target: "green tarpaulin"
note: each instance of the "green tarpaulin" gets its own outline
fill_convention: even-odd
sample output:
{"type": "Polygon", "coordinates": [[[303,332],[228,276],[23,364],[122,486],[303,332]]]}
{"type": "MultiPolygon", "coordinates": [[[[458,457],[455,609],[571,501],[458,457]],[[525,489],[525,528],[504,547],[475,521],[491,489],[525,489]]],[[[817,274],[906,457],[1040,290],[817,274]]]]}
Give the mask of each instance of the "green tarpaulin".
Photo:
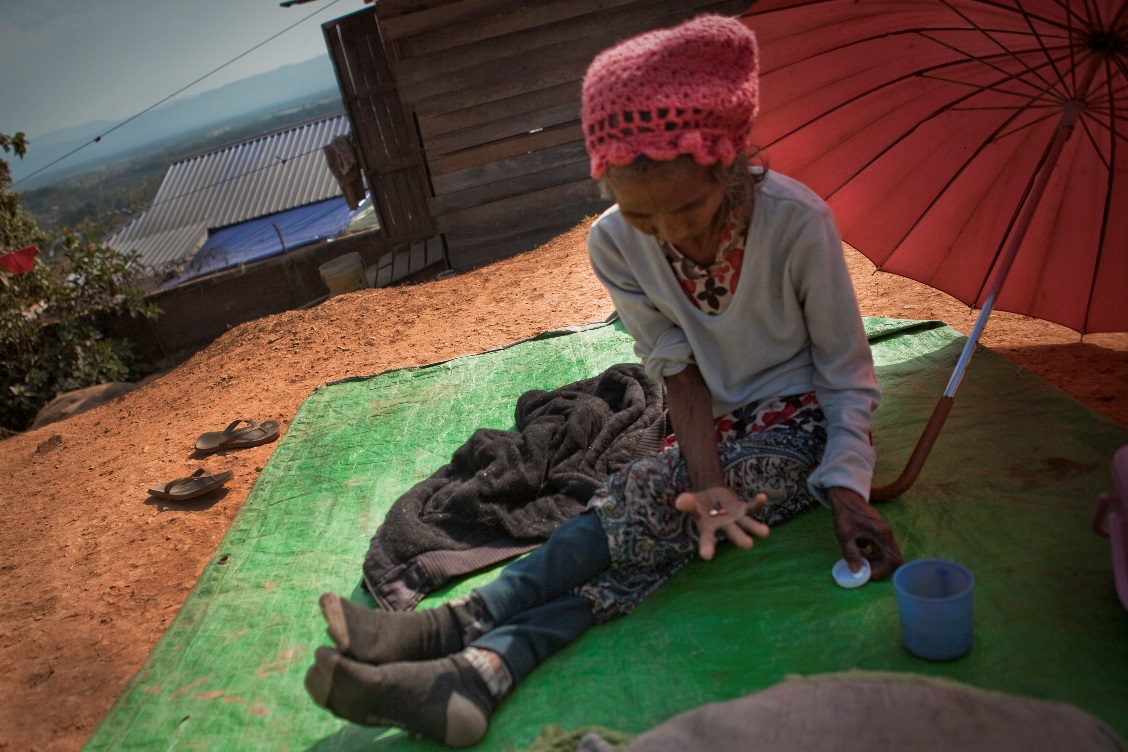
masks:
{"type": "MultiPolygon", "coordinates": [[[[637,734],[687,709],[773,686],[785,677],[859,669],[935,675],[1010,694],[1075,703],[1128,736],[1128,616],[1116,597],[1108,543],[1088,529],[1099,492],[1110,489],[1108,462],[1128,432],[1080,405],[1042,380],[980,347],[920,480],[901,498],[879,508],[895,528],[907,559],[940,556],[961,562],[975,573],[975,645],[969,657],[939,665],[916,659],[901,648],[895,596],[888,580],[847,591],[834,585],[829,570],[839,555],[829,511],[817,508],[779,528],[748,552],[726,547],[714,561],[689,564],[630,616],[593,630],[536,671],[499,709],[481,750],[526,749],[548,723],[571,729],[594,724],[637,734]]],[[[516,397],[531,388],[549,389],[599,373],[616,362],[634,362],[631,341],[617,323],[530,341],[471,357],[331,384],[317,390],[303,404],[176,620],[87,743],[88,750],[271,750],[438,749],[435,743],[396,731],[361,727],[338,720],[309,700],[301,682],[317,645],[328,644],[316,599],[326,589],[366,600],[358,587],[361,561],[382,516],[399,495],[440,467],[477,427],[512,428],[516,397]]],[[[964,339],[937,322],[867,321],[885,399],[874,426],[880,483],[898,474],[945,384],[964,339]]],[[[424,601],[427,608],[490,578],[487,572],[424,601]]]]}

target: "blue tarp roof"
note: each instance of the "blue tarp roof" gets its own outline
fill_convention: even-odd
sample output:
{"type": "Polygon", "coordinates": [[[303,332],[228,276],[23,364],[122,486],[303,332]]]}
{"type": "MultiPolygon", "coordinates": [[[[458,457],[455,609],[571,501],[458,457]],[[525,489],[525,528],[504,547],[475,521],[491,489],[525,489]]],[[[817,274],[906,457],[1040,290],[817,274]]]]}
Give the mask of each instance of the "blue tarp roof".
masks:
{"type": "Polygon", "coordinates": [[[337,236],[361,210],[351,211],[343,197],[336,197],[240,223],[213,232],[182,272],[177,277],[161,282],[159,289],[164,290],[198,277],[240,264],[280,254],[286,249],[337,236]]]}

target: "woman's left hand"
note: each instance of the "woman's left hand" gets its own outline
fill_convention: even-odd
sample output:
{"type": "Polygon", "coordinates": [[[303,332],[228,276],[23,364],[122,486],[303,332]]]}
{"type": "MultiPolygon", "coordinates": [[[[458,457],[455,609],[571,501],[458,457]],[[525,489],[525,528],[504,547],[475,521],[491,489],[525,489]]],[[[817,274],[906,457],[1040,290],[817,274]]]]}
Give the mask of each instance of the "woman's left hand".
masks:
{"type": "Polygon", "coordinates": [[[828,490],[837,536],[851,571],[857,571],[863,557],[869,561],[873,579],[882,579],[891,575],[904,561],[903,556],[896,541],[892,528],[861,495],[851,490],[840,487],[833,487],[828,490]]]}
{"type": "Polygon", "coordinates": [[[754,545],[753,537],[768,537],[770,527],[754,519],[751,514],[764,506],[767,500],[766,494],[758,494],[751,504],[746,503],[727,487],[715,486],[699,491],[684,492],[675,498],[675,505],[678,510],[694,516],[699,535],[699,555],[706,560],[711,560],[714,556],[718,532],[723,532],[726,538],[742,549],[749,549],[754,545]]]}

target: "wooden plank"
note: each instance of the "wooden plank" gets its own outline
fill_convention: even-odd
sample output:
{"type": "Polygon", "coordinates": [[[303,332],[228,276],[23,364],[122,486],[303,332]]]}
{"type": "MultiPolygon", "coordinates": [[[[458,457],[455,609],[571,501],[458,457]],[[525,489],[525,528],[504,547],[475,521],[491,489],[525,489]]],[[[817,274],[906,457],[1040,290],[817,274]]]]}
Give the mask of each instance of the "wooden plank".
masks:
{"type": "Polygon", "coordinates": [[[366,3],[374,3],[374,11],[380,19],[392,18],[448,4],[452,0],[378,0],[365,0],[366,3]]]}
{"type": "Polygon", "coordinates": [[[400,90],[407,106],[421,118],[454,111],[563,84],[581,80],[591,59],[591,55],[580,53],[561,59],[539,58],[525,62],[519,70],[481,80],[475,85],[430,96],[420,96],[426,92],[412,90],[400,90]]]}
{"type": "Polygon", "coordinates": [[[380,174],[378,188],[374,195],[381,210],[381,218],[386,213],[392,217],[387,233],[397,241],[423,233],[425,237],[433,233],[433,226],[425,200],[420,189],[422,177],[418,168],[380,174]]]}
{"type": "Polygon", "coordinates": [[[400,173],[403,194],[405,198],[406,212],[411,219],[412,233],[424,232],[428,237],[434,233],[434,226],[429,210],[428,204],[430,192],[426,175],[421,165],[400,173]]]}
{"type": "Polygon", "coordinates": [[[364,141],[370,156],[382,155],[371,160],[370,169],[386,169],[405,161],[419,161],[417,139],[414,127],[407,124],[407,113],[398,95],[394,77],[381,44],[375,17],[372,13],[358,13],[348,17],[331,29],[326,29],[327,43],[331,47],[339,82],[343,77],[342,94],[359,139],[364,141]]]}
{"type": "Polygon", "coordinates": [[[581,180],[588,177],[590,169],[589,162],[586,156],[578,160],[562,165],[543,170],[521,174],[516,177],[461,191],[434,198],[430,202],[430,209],[432,216],[439,217],[447,213],[498,200],[523,193],[540,190],[559,184],[581,180]]]}
{"type": "Polygon", "coordinates": [[[426,262],[427,266],[432,266],[438,264],[445,266],[445,260],[441,240],[440,238],[436,238],[426,243],[426,262]]]}
{"type": "Polygon", "coordinates": [[[539,191],[519,195],[449,213],[437,219],[440,231],[446,235],[449,244],[462,243],[468,238],[499,240],[518,234],[527,228],[537,228],[568,217],[580,218],[595,205],[606,208],[611,202],[600,198],[597,185],[589,179],[559,185],[539,191]]]}
{"type": "Polygon", "coordinates": [[[536,32],[536,37],[554,39],[552,44],[543,46],[534,54],[517,55],[496,61],[488,61],[460,71],[436,71],[419,82],[401,81],[401,95],[406,105],[422,119],[562,84],[580,82],[593,57],[619,39],[659,26],[669,25],[692,14],[682,11],[667,16],[625,16],[619,26],[607,27],[597,15],[588,17],[590,25],[586,32],[578,26],[573,37],[560,41],[555,28],[547,27],[536,32]]]}
{"type": "Polygon", "coordinates": [[[574,122],[493,142],[471,149],[467,149],[428,161],[433,182],[448,173],[489,164],[527,153],[550,148],[572,142],[582,140],[582,132],[579,122],[574,122]]]}
{"type": "Polygon", "coordinates": [[[392,281],[392,268],[390,264],[378,269],[374,285],[375,287],[380,288],[386,287],[390,285],[392,281]]]}
{"type": "Polygon", "coordinates": [[[472,128],[480,128],[494,122],[504,122],[524,117],[535,120],[538,112],[551,109],[564,103],[573,103],[578,109],[581,95],[581,80],[577,78],[558,85],[536,90],[530,90],[508,98],[478,104],[451,112],[419,117],[419,128],[430,152],[431,144],[440,136],[472,128]]]}
{"type": "Polygon", "coordinates": [[[463,0],[440,8],[382,21],[386,39],[397,42],[398,58],[402,59],[516,32],[551,25],[574,17],[604,12],[613,8],[632,4],[647,5],[643,0],[542,0],[538,2],[510,2],[503,0],[491,3],[487,0],[463,0]],[[471,23],[443,22],[445,17],[450,18],[462,12],[462,6],[489,7],[475,15],[467,14],[461,18],[471,23]],[[400,43],[409,37],[412,41],[409,48],[400,43]]]}
{"type": "MultiPolygon", "coordinates": [[[[413,108],[432,112],[435,108],[429,102],[460,91],[479,88],[504,81],[520,81],[538,74],[544,67],[564,67],[573,72],[576,78],[581,78],[594,56],[613,41],[612,35],[593,31],[590,35],[574,37],[556,38],[556,42],[539,48],[532,53],[517,54],[455,69],[438,74],[427,72],[416,80],[401,81],[402,90],[413,108]]],[[[517,93],[530,87],[519,87],[512,92],[517,93]]]]}
{"type": "Polygon", "coordinates": [[[522,253],[533,251],[552,239],[572,230],[578,222],[565,222],[530,232],[504,241],[462,246],[456,253],[452,251],[452,268],[459,272],[465,272],[522,253]]]}
{"type": "MultiPolygon", "coordinates": [[[[374,12],[381,20],[390,19],[429,10],[452,4],[452,0],[378,0],[366,0],[367,3],[373,4],[374,9],[366,9],[360,12],[374,12]]],[[[750,0],[743,3],[744,8],[750,6],[750,0]]]]}
{"type": "Polygon", "coordinates": [[[560,226],[571,227],[587,218],[599,214],[598,206],[593,202],[586,204],[574,204],[556,209],[551,215],[538,216],[536,222],[514,223],[504,228],[469,228],[455,232],[448,233],[448,242],[451,247],[452,262],[460,254],[470,248],[485,246],[494,246],[499,247],[506,243],[529,237],[547,230],[557,230],[560,226]]]}
{"type": "Polygon", "coordinates": [[[471,47],[485,40],[498,38],[530,31],[543,26],[552,26],[578,17],[596,15],[601,17],[618,9],[625,9],[633,5],[640,21],[636,32],[628,32],[623,38],[648,29],[671,25],[677,20],[685,19],[704,12],[713,12],[735,16],[746,10],[750,3],[744,0],[728,0],[724,2],[708,2],[684,0],[678,4],[681,10],[680,18],[668,22],[660,21],[660,13],[648,13],[653,4],[627,0],[611,3],[588,0],[578,1],[558,0],[554,3],[538,5],[536,9],[539,13],[531,12],[485,17],[465,26],[443,28],[413,36],[399,38],[392,42],[394,65],[421,56],[434,54],[457,47],[471,47]]]}
{"type": "Polygon", "coordinates": [[[467,44],[426,54],[417,54],[408,58],[394,58],[393,63],[397,79],[404,88],[411,88],[429,79],[461,75],[466,69],[479,70],[482,65],[496,65],[495,71],[503,71],[514,58],[543,55],[545,49],[566,40],[592,47],[592,56],[617,41],[646,29],[669,25],[694,13],[684,0],[660,0],[650,3],[636,3],[604,10],[595,15],[588,14],[575,16],[544,27],[526,29],[501,36],[474,40],[467,44]]]}
{"type": "Polygon", "coordinates": [[[549,149],[544,149],[437,177],[435,181],[436,197],[442,197],[496,183],[519,179],[522,175],[529,174],[580,161],[587,161],[587,154],[582,140],[578,139],[549,149]]]}
{"type": "Polygon", "coordinates": [[[536,111],[494,121],[471,128],[465,128],[450,134],[435,136],[428,140],[428,156],[435,159],[493,141],[516,137],[543,130],[556,128],[569,123],[580,124],[580,100],[576,99],[536,111]]]}
{"type": "Polygon", "coordinates": [[[456,25],[476,25],[482,23],[485,18],[500,12],[520,11],[528,6],[528,2],[515,2],[511,0],[459,0],[425,7],[418,7],[412,12],[394,16],[389,14],[382,13],[381,3],[377,3],[377,12],[387,40],[393,41],[456,25]]]}
{"type": "Polygon", "coordinates": [[[426,202],[430,192],[415,126],[392,84],[394,78],[385,53],[375,14],[362,12],[353,14],[325,27],[325,33],[359,149],[363,171],[375,198],[385,232],[394,240],[423,233],[428,236],[434,233],[426,202]]]}

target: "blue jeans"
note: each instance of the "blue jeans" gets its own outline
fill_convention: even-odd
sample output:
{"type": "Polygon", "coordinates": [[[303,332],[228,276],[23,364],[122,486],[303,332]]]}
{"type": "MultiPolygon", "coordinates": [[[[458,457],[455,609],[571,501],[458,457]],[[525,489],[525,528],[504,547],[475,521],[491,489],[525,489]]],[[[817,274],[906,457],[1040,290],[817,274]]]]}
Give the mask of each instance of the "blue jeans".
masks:
{"type": "Polygon", "coordinates": [[[470,645],[492,651],[501,657],[516,684],[554,653],[576,639],[594,623],[590,602],[585,598],[571,594],[573,590],[610,567],[611,561],[606,535],[597,515],[589,510],[563,524],[538,548],[504,568],[497,580],[476,590],[494,619],[495,627],[470,645]]]}

